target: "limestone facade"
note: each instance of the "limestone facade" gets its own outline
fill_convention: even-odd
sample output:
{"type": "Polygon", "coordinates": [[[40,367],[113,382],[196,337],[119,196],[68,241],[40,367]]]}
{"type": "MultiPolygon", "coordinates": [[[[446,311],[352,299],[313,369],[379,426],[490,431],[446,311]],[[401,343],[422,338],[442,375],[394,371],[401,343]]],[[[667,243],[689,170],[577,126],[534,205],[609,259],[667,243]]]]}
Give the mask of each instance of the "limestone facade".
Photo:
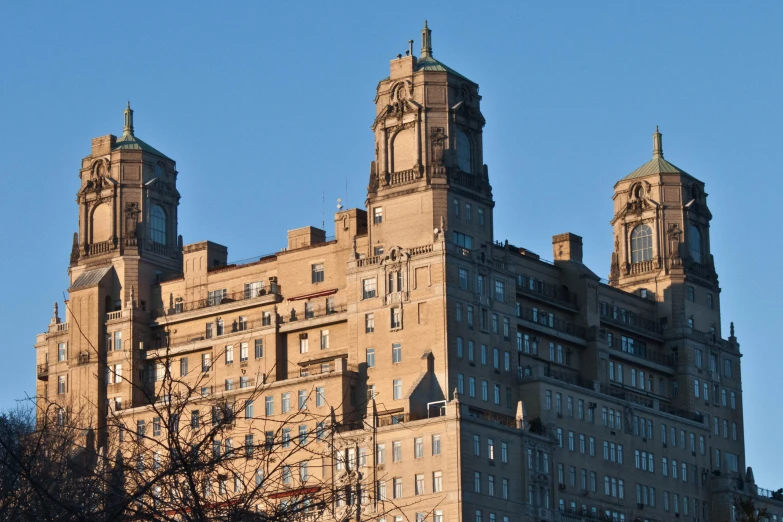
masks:
{"type": "MultiPolygon", "coordinates": [[[[375,146],[364,209],[343,209],[334,215],[334,237],[312,226],[289,231],[288,249],[241,263],[228,263],[228,248],[208,241],[185,245],[177,234],[178,175],[175,162],[135,136],[131,107],[126,108],[124,134],[93,139],[91,154],[82,160],[78,228],[71,255],[69,300],[36,341],[38,398],[68,407],[87,408],[96,429],[105,428],[108,416],[119,416],[129,426],[153,421],[148,399],[168,400],[159,383],[167,371],[201,390],[194,409],[222,400],[236,401],[262,385],[272,404],[269,418],[285,413],[283,403],[303,396],[308,409],[334,416],[345,437],[368,456],[364,465],[378,488],[400,479],[402,500],[420,497],[389,517],[427,515],[436,521],[581,520],[729,520],[732,494],[752,490],[745,469],[740,350],[734,331],[722,336],[718,279],[710,249],[710,218],[704,183],[664,160],[660,133],[655,132],[653,160],[615,184],[613,230],[615,241],[608,280],[601,279],[582,263],[582,238],[570,233],[553,236],[553,261],[493,237],[493,191],[482,153],[483,118],[478,85],[433,58],[430,31],[424,27],[421,56],[398,56],[376,89],[375,146]],[[391,459],[394,443],[402,445],[401,461],[391,459]],[[425,476],[424,492],[415,493],[419,474],[425,476]]],[[[264,429],[237,423],[237,439],[264,429]]],[[[338,456],[332,456],[318,473],[335,474],[338,456]]],[[[769,500],[776,516],[783,516],[783,503],[769,500]]]]}

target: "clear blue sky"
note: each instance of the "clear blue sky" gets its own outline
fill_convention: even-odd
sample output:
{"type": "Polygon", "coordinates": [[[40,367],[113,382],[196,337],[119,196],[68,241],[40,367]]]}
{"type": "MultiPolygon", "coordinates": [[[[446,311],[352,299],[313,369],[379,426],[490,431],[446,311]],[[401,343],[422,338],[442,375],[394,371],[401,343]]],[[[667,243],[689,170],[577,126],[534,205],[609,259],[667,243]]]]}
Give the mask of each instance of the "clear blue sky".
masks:
{"type": "Polygon", "coordinates": [[[612,247],[612,187],[617,180],[651,158],[651,132],[660,124],[667,159],[706,182],[712,214],[712,249],[722,288],[723,331],[734,320],[742,351],[747,455],[761,486],[783,487],[783,454],[780,450],[783,354],[777,322],[782,308],[778,294],[783,243],[769,233],[780,226],[781,163],[778,155],[783,141],[783,4],[779,2],[622,2],[607,3],[493,2],[408,3],[160,2],[0,2],[0,152],[3,188],[0,194],[0,272],[7,297],[0,306],[3,362],[0,366],[0,409],[34,390],[34,338],[47,327],[53,301],[63,299],[72,233],[76,230],[78,170],[93,137],[122,131],[122,109],[129,98],[135,111],[136,134],[177,161],[181,200],[179,229],[186,243],[209,239],[229,246],[229,259],[240,259],[281,249],[288,229],[322,222],[322,191],[330,224],[337,196],[352,206],[363,206],[373,145],[371,130],[375,86],[388,72],[388,60],[405,50],[411,38],[418,53],[420,27],[429,18],[435,56],[481,85],[485,154],[496,200],[496,236],[551,258],[551,235],[568,231],[584,236],[586,263],[606,278],[612,247]]]}

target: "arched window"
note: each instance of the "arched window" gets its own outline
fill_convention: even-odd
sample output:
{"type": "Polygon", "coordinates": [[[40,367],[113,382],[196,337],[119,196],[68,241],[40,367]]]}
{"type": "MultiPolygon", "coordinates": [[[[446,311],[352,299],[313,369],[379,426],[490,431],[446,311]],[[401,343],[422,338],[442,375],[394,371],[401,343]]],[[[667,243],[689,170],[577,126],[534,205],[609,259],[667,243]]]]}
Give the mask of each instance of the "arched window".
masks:
{"type": "Polygon", "coordinates": [[[457,146],[458,166],[460,170],[468,174],[472,173],[471,164],[471,146],[470,141],[466,133],[462,131],[459,131],[457,139],[457,146]]]}
{"type": "Polygon", "coordinates": [[[150,227],[152,241],[166,246],[166,216],[162,208],[158,205],[153,205],[151,211],[151,229],[150,227]]]}
{"type": "Polygon", "coordinates": [[[689,242],[690,252],[692,257],[694,261],[698,263],[702,263],[702,243],[701,234],[697,226],[691,224],[690,229],[690,235],[689,242]]]}
{"type": "Polygon", "coordinates": [[[650,227],[642,224],[633,229],[631,236],[631,262],[636,263],[652,260],[652,231],[650,227]]]}

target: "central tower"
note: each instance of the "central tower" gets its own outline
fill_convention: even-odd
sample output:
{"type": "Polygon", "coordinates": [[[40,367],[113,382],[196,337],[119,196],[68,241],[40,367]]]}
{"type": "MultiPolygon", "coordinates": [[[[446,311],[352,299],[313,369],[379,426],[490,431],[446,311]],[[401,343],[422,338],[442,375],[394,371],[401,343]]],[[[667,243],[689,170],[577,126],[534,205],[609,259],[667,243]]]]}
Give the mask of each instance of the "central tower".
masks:
{"type": "Polygon", "coordinates": [[[482,131],[485,121],[480,109],[480,97],[477,84],[434,58],[430,28],[424,23],[420,58],[413,56],[411,49],[390,62],[390,75],[379,82],[375,99],[376,115],[372,128],[375,135],[375,158],[371,165],[367,202],[367,210],[370,216],[368,255],[378,255],[395,245],[409,246],[430,243],[434,236],[448,231],[451,240],[470,250],[492,239],[492,193],[483,159],[482,131]]]}

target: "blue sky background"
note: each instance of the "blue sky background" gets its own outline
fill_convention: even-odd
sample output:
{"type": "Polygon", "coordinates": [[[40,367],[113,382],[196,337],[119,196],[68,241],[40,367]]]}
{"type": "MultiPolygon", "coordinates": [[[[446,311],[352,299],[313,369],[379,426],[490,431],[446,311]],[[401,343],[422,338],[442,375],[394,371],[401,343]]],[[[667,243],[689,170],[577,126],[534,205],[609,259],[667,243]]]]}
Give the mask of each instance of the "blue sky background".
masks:
{"type": "Polygon", "coordinates": [[[136,134],[177,161],[181,200],[179,229],[187,243],[208,239],[227,245],[233,261],[283,248],[288,228],[322,224],[322,192],[329,224],[338,196],[350,207],[363,206],[372,151],[373,98],[377,82],[388,74],[388,62],[413,39],[417,55],[423,19],[429,18],[435,57],[481,84],[485,153],[496,201],[496,236],[551,258],[551,235],[568,231],[584,236],[586,263],[605,278],[612,247],[612,187],[616,181],[651,158],[651,132],[660,124],[667,159],[706,182],[712,214],[712,249],[722,288],[723,331],[734,320],[742,351],[747,456],[759,484],[772,490],[783,486],[782,417],[780,315],[781,241],[770,233],[779,229],[783,127],[783,3],[667,2],[479,3],[454,2],[413,4],[268,2],[0,3],[0,220],[0,269],[7,298],[0,303],[0,409],[34,390],[34,338],[48,325],[53,301],[63,299],[72,233],[76,230],[78,170],[94,136],[122,133],[122,111],[128,98],[135,110],[136,134]]]}

